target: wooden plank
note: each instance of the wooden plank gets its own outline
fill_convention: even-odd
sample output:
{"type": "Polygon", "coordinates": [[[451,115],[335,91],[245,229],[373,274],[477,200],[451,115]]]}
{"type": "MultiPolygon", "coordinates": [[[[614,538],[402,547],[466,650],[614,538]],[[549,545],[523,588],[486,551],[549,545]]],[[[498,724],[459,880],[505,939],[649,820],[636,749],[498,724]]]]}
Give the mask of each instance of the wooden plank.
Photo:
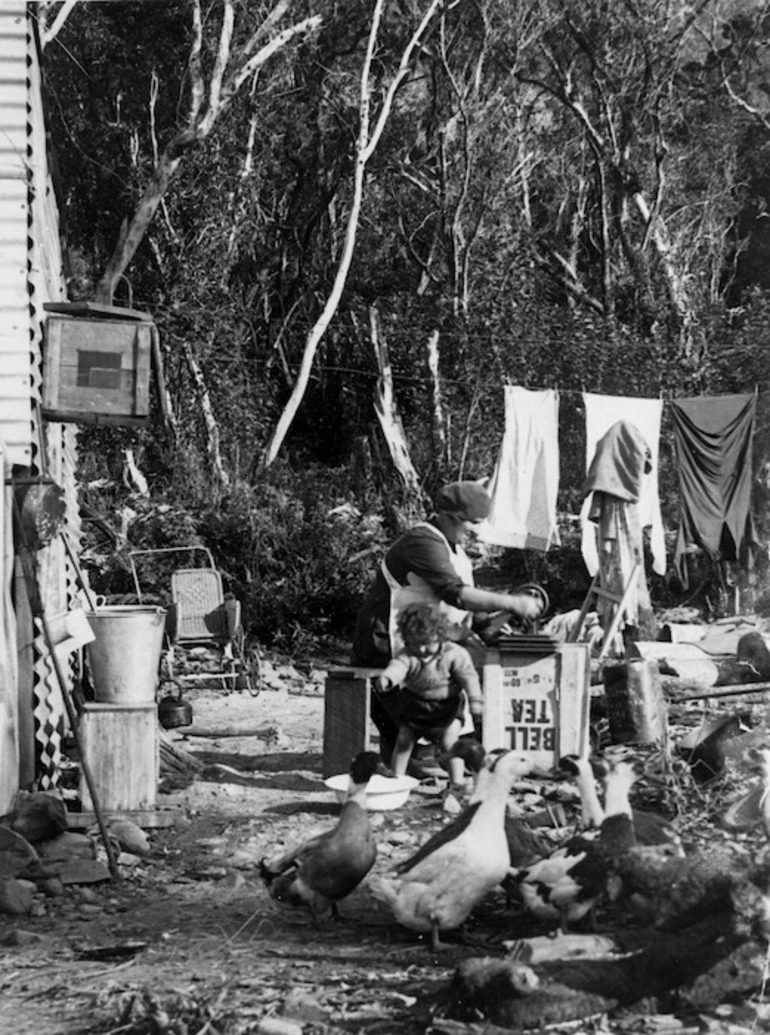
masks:
{"type": "MultiPolygon", "coordinates": [[[[179,807],[162,807],[153,809],[108,811],[104,813],[104,817],[107,822],[114,819],[126,819],[130,820],[143,829],[161,829],[173,826],[183,818],[184,810],[179,807]]],[[[91,810],[81,812],[68,812],[68,830],[86,830],[95,825],[97,821],[96,813],[91,810]]]]}
{"type": "Polygon", "coordinates": [[[647,660],[668,660],[672,662],[697,660],[701,661],[710,660],[710,655],[694,643],[690,642],[675,643],[668,641],[635,641],[628,645],[628,657],[637,657],[647,660]]]}
{"type": "Polygon", "coordinates": [[[487,752],[506,747],[505,738],[504,699],[502,680],[502,669],[500,653],[492,649],[486,651],[482,674],[483,697],[482,734],[483,746],[487,752]]]}
{"type": "MultiPolygon", "coordinates": [[[[100,806],[104,812],[155,808],[159,773],[159,756],[157,732],[157,709],[154,701],[143,704],[128,704],[86,703],[81,717],[80,732],[83,754],[90,767],[100,806]]],[[[81,776],[80,793],[83,811],[89,811],[94,807],[85,781],[81,776]]]]}
{"type": "Polygon", "coordinates": [[[589,751],[590,671],[590,647],[585,644],[564,644],[558,652],[557,691],[558,724],[557,729],[557,759],[568,754],[587,755],[589,751]]]}
{"type": "Polygon", "coordinates": [[[325,683],[323,752],[323,777],[337,775],[348,771],[352,760],[359,752],[372,749],[371,711],[371,680],[380,670],[364,669],[330,670],[325,683]]]}

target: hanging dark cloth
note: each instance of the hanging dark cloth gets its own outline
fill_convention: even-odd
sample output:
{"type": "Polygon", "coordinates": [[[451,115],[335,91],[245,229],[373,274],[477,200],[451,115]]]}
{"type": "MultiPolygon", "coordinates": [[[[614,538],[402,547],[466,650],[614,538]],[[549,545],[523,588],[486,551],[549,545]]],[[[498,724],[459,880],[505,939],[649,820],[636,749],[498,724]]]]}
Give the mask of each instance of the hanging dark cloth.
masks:
{"type": "Polygon", "coordinates": [[[752,442],[757,396],[753,394],[690,398],[671,402],[680,493],[680,516],[674,563],[683,586],[687,587],[686,546],[691,543],[700,546],[711,560],[737,561],[750,569],[756,541],[751,509],[752,442]]]}

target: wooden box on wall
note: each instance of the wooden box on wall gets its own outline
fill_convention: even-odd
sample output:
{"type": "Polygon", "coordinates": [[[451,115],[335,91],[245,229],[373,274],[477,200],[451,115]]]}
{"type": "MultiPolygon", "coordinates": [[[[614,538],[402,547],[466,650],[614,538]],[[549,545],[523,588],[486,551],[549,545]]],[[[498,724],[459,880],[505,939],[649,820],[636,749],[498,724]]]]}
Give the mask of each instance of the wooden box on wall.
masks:
{"type": "Polygon", "coordinates": [[[48,314],[46,324],[42,404],[44,416],[52,420],[88,423],[138,424],[146,421],[150,410],[150,385],[152,368],[154,324],[148,315],[134,310],[88,303],[46,304],[48,314]]]}

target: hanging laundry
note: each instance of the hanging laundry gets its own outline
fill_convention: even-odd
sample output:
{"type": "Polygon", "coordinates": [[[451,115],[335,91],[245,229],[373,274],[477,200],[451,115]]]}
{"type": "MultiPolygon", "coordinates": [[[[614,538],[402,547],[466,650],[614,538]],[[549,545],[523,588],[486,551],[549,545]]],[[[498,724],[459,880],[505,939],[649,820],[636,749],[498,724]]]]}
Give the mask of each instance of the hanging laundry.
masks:
{"type": "Polygon", "coordinates": [[[755,394],[678,399],[671,402],[680,493],[680,516],[674,561],[679,578],[684,586],[688,585],[686,550],[688,544],[699,545],[712,560],[736,561],[751,568],[756,543],[753,518],[750,510],[753,432],[757,398],[755,394]]]}
{"type": "MultiPolygon", "coordinates": [[[[589,506],[588,517],[596,526],[595,539],[597,550],[600,588],[620,598],[625,596],[624,612],[618,627],[639,626],[641,612],[651,613],[649,594],[644,571],[642,529],[639,506],[645,475],[651,471],[651,449],[635,424],[624,420],[615,422],[598,441],[583,488],[589,506]]],[[[597,607],[605,632],[609,630],[618,604],[600,595],[597,607]]],[[[617,644],[618,653],[622,653],[622,644],[617,644]]]]}
{"type": "MultiPolygon", "coordinates": [[[[638,430],[649,450],[649,470],[643,473],[638,501],[639,524],[642,529],[650,528],[650,548],[653,560],[653,570],[662,576],[666,570],[665,539],[658,490],[658,462],[662,404],[661,399],[601,395],[593,393],[583,393],[586,424],[586,468],[588,473],[599,441],[617,422],[628,422],[638,430]]],[[[582,542],[581,547],[586,566],[592,577],[600,569],[595,527],[589,517],[593,497],[589,493],[584,501],[580,516],[582,542]]]]}
{"type": "Polygon", "coordinates": [[[516,386],[505,386],[505,431],[496,467],[489,486],[492,508],[488,519],[479,529],[479,537],[487,542],[515,548],[545,550],[558,541],[556,507],[559,482],[558,415],[559,399],[556,390],[530,390],[516,386]]]}

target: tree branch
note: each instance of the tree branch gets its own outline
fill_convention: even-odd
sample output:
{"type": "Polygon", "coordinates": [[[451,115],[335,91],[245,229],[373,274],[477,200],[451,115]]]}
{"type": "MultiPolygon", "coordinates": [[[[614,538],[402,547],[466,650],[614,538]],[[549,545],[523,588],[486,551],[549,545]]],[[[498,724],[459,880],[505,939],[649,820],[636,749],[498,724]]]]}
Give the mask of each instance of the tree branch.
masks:
{"type": "MultiPolygon", "coordinates": [[[[234,22],[233,0],[224,0],[225,7],[216,60],[209,86],[208,104],[205,113],[200,114],[206,92],[201,63],[202,31],[200,0],[193,0],[193,40],[188,63],[191,77],[190,108],[186,126],[172,138],[156,163],[150,180],[130,220],[125,221],[112,254],[97,285],[96,299],[111,304],[115,283],[128,267],[145,235],[185,153],[208,137],[217,120],[226,109],[247,77],[297,35],[316,28],[322,23],[319,16],[309,18],[286,29],[248,61],[244,67],[237,67],[224,82],[232,41],[234,22]]],[[[279,4],[272,17],[283,7],[279,4]]]]}
{"type": "Polygon", "coordinates": [[[40,29],[40,43],[42,51],[54,40],[63,27],[72,11],[79,0],[65,0],[58,12],[52,25],[48,28],[47,19],[48,10],[54,5],[48,3],[39,5],[38,14],[40,29]]]}

